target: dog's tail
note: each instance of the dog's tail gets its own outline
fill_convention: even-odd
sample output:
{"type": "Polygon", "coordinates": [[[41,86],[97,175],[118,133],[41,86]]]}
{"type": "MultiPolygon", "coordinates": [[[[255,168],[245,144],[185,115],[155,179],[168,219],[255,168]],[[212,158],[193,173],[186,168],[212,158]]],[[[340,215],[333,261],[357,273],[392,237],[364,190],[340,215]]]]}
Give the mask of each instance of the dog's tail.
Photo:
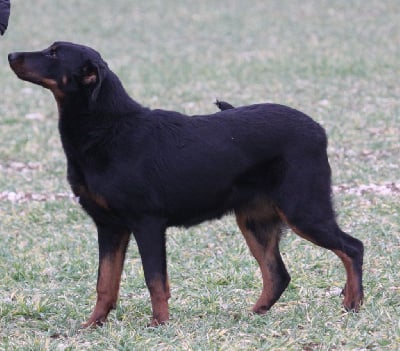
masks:
{"type": "Polygon", "coordinates": [[[222,111],[230,109],[235,109],[233,108],[235,107],[230,104],[224,101],[222,101],[216,100],[215,105],[222,111]]]}

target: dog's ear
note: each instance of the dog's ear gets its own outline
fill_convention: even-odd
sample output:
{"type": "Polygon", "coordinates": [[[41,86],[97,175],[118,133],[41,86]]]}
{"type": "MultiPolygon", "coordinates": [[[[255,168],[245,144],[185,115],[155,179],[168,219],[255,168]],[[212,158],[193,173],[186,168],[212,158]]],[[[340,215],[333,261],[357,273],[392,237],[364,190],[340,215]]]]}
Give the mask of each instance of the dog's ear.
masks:
{"type": "Polygon", "coordinates": [[[100,91],[103,78],[103,71],[99,65],[91,61],[89,61],[83,66],[81,78],[81,83],[86,87],[88,95],[89,100],[89,104],[90,110],[96,102],[100,91]]]}

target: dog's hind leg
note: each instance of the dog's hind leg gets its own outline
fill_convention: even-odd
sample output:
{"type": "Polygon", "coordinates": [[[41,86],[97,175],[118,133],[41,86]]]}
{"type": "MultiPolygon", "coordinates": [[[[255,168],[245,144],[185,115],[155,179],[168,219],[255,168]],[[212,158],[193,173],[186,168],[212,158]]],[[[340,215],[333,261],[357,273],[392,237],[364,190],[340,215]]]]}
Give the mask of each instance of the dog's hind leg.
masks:
{"type": "Polygon", "coordinates": [[[279,298],[290,282],[290,277],[286,269],[279,251],[279,243],[281,235],[281,229],[282,223],[279,217],[271,207],[265,208],[253,207],[249,209],[242,209],[235,212],[238,225],[248,245],[251,252],[259,264],[262,273],[263,285],[262,293],[253,308],[253,312],[263,314],[267,312],[270,308],[279,298]]]}
{"type": "Polygon", "coordinates": [[[281,211],[281,218],[286,221],[293,231],[300,236],[312,242],[317,245],[332,251],[342,260],[346,271],[347,279],[343,292],[344,296],[343,305],[346,310],[358,312],[363,300],[362,272],[363,258],[363,246],[362,242],[342,231],[337,224],[334,218],[323,220],[317,218],[313,219],[288,216],[281,211]]]}
{"type": "Polygon", "coordinates": [[[97,286],[97,301],[94,309],[88,321],[81,326],[84,328],[97,325],[101,326],[106,319],[111,309],[115,308],[117,302],[121,275],[126,251],[130,238],[130,230],[98,225],[99,262],[97,286]]]}
{"type": "Polygon", "coordinates": [[[169,318],[168,300],[170,297],[170,292],[167,272],[166,251],[166,241],[165,234],[166,226],[163,220],[153,218],[149,218],[141,221],[134,230],[134,236],[138,246],[142,261],[146,284],[150,293],[153,315],[150,326],[156,326],[165,323],[169,318]]]}
{"type": "Polygon", "coordinates": [[[330,184],[327,171],[323,169],[318,172],[313,173],[320,175],[316,177],[305,177],[298,172],[291,178],[288,187],[283,186],[284,192],[287,195],[290,191],[291,197],[287,196],[282,197],[278,204],[279,209],[278,212],[282,220],[288,224],[295,233],[319,246],[331,250],[340,258],[344,265],[347,276],[347,281],[343,292],[345,296],[343,301],[343,305],[346,310],[353,311],[358,311],[363,300],[362,272],[363,258],[363,245],[361,241],[347,234],[340,229],[336,221],[330,195],[330,184]],[[320,176],[326,174],[325,178],[320,176]]]}

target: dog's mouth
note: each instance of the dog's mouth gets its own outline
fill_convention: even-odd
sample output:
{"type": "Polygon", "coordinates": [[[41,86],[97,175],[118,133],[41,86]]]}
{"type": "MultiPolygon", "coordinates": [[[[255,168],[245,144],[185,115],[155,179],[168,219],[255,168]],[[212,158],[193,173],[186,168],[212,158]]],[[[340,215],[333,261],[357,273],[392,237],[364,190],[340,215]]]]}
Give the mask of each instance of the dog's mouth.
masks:
{"type": "Polygon", "coordinates": [[[24,61],[24,59],[22,55],[17,53],[12,53],[8,55],[8,57],[9,63],[11,68],[20,79],[31,82],[35,84],[41,84],[41,77],[35,72],[26,68],[24,61]]]}
{"type": "Polygon", "coordinates": [[[27,71],[22,68],[22,70],[20,66],[11,66],[11,67],[19,79],[30,82],[35,84],[42,85],[41,81],[43,80],[34,72],[32,71],[27,71]]]}
{"type": "Polygon", "coordinates": [[[33,70],[29,68],[25,61],[24,54],[20,53],[12,53],[8,55],[9,64],[11,68],[20,79],[26,81],[39,85],[43,87],[51,90],[57,98],[62,98],[64,95],[59,88],[56,80],[42,76],[33,70]]]}

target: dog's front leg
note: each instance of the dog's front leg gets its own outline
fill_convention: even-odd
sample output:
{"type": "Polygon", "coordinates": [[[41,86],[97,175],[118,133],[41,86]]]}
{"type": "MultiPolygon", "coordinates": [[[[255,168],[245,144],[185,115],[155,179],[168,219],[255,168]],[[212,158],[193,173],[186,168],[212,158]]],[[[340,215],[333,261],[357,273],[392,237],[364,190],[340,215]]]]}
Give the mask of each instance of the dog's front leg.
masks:
{"type": "Polygon", "coordinates": [[[106,319],[111,309],[115,309],[117,301],[121,276],[126,251],[130,237],[130,231],[123,228],[116,228],[113,226],[98,225],[99,262],[97,286],[97,300],[96,305],[88,321],[82,325],[84,328],[97,325],[101,326],[106,319]]]}
{"type": "Polygon", "coordinates": [[[168,302],[170,294],[167,271],[166,252],[166,245],[165,232],[166,228],[165,221],[157,218],[147,218],[146,220],[142,220],[134,231],[134,235],[137,242],[142,261],[146,283],[150,293],[153,315],[150,326],[156,326],[164,323],[169,319],[168,302]]]}

